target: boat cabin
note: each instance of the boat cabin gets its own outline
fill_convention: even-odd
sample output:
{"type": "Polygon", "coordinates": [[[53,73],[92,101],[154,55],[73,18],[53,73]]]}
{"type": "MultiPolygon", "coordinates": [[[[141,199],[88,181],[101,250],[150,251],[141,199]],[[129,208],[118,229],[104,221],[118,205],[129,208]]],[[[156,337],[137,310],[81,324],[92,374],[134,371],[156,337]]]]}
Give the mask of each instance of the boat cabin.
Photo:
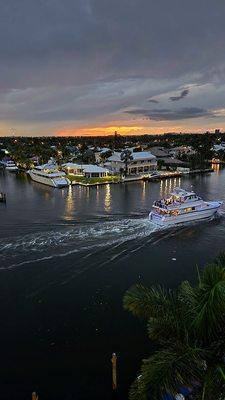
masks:
{"type": "Polygon", "coordinates": [[[153,207],[158,214],[163,215],[171,215],[175,216],[181,213],[185,213],[194,211],[198,205],[200,205],[202,201],[202,199],[193,192],[194,191],[189,192],[179,188],[175,188],[173,192],[171,193],[169,197],[161,199],[162,200],[156,201],[153,205],[153,207]]]}

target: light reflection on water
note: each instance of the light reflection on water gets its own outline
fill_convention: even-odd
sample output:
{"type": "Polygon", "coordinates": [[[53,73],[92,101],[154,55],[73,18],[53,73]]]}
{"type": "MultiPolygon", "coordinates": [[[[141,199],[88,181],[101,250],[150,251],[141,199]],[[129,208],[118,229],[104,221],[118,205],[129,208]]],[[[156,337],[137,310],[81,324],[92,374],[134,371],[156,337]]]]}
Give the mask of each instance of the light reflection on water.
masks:
{"type": "Polygon", "coordinates": [[[99,201],[100,200],[99,196],[100,198],[99,193],[99,186],[97,186],[96,189],[96,202],[97,208],[99,205],[99,201]]]}
{"type": "Polygon", "coordinates": [[[73,193],[72,186],[69,186],[65,199],[66,199],[65,204],[65,212],[64,216],[65,220],[69,220],[67,221],[73,220],[75,208],[75,198],[73,195],[73,193]]]}
{"type": "Polygon", "coordinates": [[[111,209],[111,185],[109,184],[108,183],[105,187],[105,199],[104,203],[105,207],[105,211],[109,212],[111,209]]]}
{"type": "Polygon", "coordinates": [[[180,177],[178,178],[171,178],[165,179],[160,181],[160,197],[164,197],[170,193],[175,188],[181,186],[181,179],[180,177]]]}
{"type": "Polygon", "coordinates": [[[218,175],[221,168],[221,166],[218,162],[218,164],[212,163],[211,167],[214,171],[214,173],[215,171],[218,175]]]}
{"type": "Polygon", "coordinates": [[[143,181],[142,184],[142,202],[146,201],[145,200],[146,194],[146,183],[147,185],[146,181],[143,181]]]}

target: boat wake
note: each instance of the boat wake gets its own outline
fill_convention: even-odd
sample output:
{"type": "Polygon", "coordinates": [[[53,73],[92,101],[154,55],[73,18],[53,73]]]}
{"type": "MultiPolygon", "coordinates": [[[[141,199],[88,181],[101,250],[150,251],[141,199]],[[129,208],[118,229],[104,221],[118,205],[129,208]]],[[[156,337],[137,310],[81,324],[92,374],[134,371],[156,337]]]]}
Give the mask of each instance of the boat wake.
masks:
{"type": "Polygon", "coordinates": [[[133,219],[124,219],[113,221],[109,221],[101,223],[77,225],[68,228],[68,225],[63,229],[55,231],[40,232],[33,234],[27,234],[22,236],[1,240],[0,249],[0,259],[2,264],[10,260],[20,260],[22,257],[24,260],[12,265],[21,265],[58,256],[63,256],[75,253],[80,253],[95,248],[100,248],[119,244],[128,241],[135,239],[140,239],[150,235],[158,229],[145,218],[133,219]]]}
{"type": "MultiPolygon", "coordinates": [[[[169,237],[177,235],[181,230],[190,229],[190,226],[199,225],[199,222],[195,222],[167,227],[159,227],[152,223],[146,218],[124,218],[118,220],[82,224],[71,226],[66,225],[63,229],[55,231],[40,232],[2,240],[0,246],[0,270],[11,269],[30,264],[44,261],[59,257],[60,258],[77,254],[77,258],[84,260],[101,251],[107,252],[106,261],[104,256],[103,264],[126,257],[130,254],[138,251],[146,245],[154,245],[169,237]],[[127,243],[133,241],[132,245],[128,246],[127,243]]],[[[224,217],[225,213],[220,216],[224,217]]],[[[100,261],[99,265],[103,265],[100,261]]]]}

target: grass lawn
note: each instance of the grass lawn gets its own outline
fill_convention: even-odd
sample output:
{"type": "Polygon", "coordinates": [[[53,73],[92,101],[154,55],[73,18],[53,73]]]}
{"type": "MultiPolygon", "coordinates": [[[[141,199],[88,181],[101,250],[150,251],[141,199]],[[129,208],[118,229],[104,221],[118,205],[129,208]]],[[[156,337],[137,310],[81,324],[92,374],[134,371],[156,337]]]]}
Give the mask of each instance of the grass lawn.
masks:
{"type": "Polygon", "coordinates": [[[111,183],[116,183],[120,181],[120,177],[118,176],[97,177],[93,178],[87,178],[82,176],[68,175],[67,174],[67,178],[72,182],[87,184],[92,184],[111,183]]]}

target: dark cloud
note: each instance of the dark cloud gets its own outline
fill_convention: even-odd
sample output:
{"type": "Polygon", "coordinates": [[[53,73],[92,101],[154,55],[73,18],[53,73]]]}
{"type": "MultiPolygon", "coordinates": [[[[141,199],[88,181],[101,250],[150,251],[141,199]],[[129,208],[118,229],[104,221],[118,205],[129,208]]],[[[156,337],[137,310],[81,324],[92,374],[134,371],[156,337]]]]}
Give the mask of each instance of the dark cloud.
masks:
{"type": "MultiPolygon", "coordinates": [[[[225,100],[221,95],[220,101],[211,103],[207,96],[193,103],[200,108],[189,108],[173,111],[145,110],[146,100],[151,93],[150,103],[157,104],[159,98],[161,105],[168,101],[168,97],[182,88],[190,87],[193,95],[192,85],[212,83],[222,87],[225,81],[225,55],[224,48],[225,26],[225,3],[220,0],[190,0],[185,2],[178,0],[46,0],[0,0],[0,116],[2,121],[49,121],[84,121],[90,116],[94,119],[120,118],[121,111],[126,107],[140,114],[138,107],[143,109],[142,115],[155,120],[171,120],[212,116],[208,110],[214,107],[223,108],[225,100]],[[112,92],[114,85],[116,89],[112,92]]],[[[187,88],[177,96],[170,96],[171,103],[187,97],[184,104],[190,106],[187,88]]]]}
{"type": "Polygon", "coordinates": [[[189,93],[189,89],[186,89],[182,91],[181,92],[179,96],[171,96],[169,99],[172,101],[178,101],[186,97],[189,93]]]}
{"type": "Polygon", "coordinates": [[[149,99],[148,102],[157,104],[158,102],[159,104],[159,101],[154,99],[149,99]]]}
{"type": "Polygon", "coordinates": [[[143,116],[155,121],[172,121],[188,119],[194,118],[205,117],[211,117],[215,116],[213,114],[210,110],[206,110],[201,108],[193,107],[189,107],[185,108],[182,108],[177,110],[165,109],[155,109],[149,110],[143,109],[129,110],[125,112],[132,115],[136,115],[143,116]]]}
{"type": "Polygon", "coordinates": [[[139,77],[159,79],[180,77],[185,74],[200,74],[212,77],[220,73],[222,78],[221,66],[225,61],[224,45],[225,27],[224,21],[225,13],[225,4],[219,0],[191,0],[184,2],[177,0],[123,0],[25,0],[0,0],[0,47],[1,61],[0,68],[1,84],[11,88],[55,84],[73,84],[130,77],[139,77]],[[213,48],[213,57],[209,49],[213,48]]]}

